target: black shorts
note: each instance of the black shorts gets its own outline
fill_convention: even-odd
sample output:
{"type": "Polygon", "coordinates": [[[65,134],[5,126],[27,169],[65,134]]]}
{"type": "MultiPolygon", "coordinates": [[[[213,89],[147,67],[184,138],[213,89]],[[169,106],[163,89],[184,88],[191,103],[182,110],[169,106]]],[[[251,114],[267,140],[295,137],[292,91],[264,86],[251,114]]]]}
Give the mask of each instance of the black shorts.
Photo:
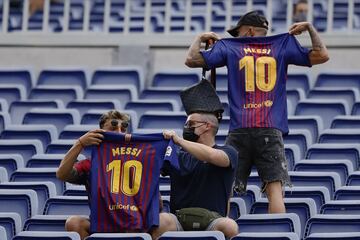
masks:
{"type": "Polygon", "coordinates": [[[290,185],[290,178],[289,178],[282,135],[280,130],[272,128],[246,128],[242,129],[237,129],[230,132],[226,140],[226,144],[232,146],[238,150],[239,154],[234,190],[240,194],[242,194],[246,192],[247,181],[253,165],[257,168],[258,174],[262,181],[262,192],[265,191],[266,185],[268,183],[277,181],[281,181],[282,185],[290,185]]]}

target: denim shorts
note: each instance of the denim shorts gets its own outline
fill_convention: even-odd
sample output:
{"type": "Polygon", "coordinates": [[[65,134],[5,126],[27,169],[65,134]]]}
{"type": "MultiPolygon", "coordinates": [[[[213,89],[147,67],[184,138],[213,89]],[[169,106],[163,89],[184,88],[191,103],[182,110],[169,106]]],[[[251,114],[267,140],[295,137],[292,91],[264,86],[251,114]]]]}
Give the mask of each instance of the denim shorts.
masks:
{"type": "Polygon", "coordinates": [[[226,140],[226,144],[234,147],[239,152],[238,163],[234,188],[237,193],[242,194],[246,193],[246,189],[248,178],[251,172],[252,167],[255,166],[262,181],[261,191],[264,192],[268,183],[277,181],[281,181],[282,185],[290,185],[290,179],[288,174],[287,163],[285,156],[284,144],[281,131],[274,128],[244,128],[242,129],[237,129],[230,132],[226,140]]]}

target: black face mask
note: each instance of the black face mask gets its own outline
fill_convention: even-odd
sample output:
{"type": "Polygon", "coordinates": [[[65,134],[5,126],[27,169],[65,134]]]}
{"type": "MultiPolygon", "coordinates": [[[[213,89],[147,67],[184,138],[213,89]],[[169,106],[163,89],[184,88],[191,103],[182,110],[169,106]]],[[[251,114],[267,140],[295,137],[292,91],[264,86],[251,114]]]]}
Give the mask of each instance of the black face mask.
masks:
{"type": "Polygon", "coordinates": [[[195,127],[189,127],[191,128],[185,127],[183,129],[183,138],[186,140],[193,142],[197,142],[197,140],[198,140],[200,136],[194,133],[195,129],[195,127]]]}

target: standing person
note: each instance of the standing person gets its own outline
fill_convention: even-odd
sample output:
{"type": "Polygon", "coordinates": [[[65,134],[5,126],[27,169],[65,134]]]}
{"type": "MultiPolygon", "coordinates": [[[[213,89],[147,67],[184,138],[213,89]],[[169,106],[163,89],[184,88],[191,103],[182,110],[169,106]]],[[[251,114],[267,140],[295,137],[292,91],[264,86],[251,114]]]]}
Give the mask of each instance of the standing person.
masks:
{"type": "Polygon", "coordinates": [[[238,227],[236,223],[233,219],[226,217],[229,198],[230,198],[237,164],[237,152],[232,146],[220,146],[215,144],[215,136],[218,130],[218,120],[214,114],[208,113],[192,113],[188,117],[184,127],[183,138],[179,137],[174,131],[165,130],[163,133],[166,139],[173,139],[174,143],[180,146],[181,149],[178,155],[180,169],[176,169],[169,165],[164,165],[163,172],[170,176],[171,183],[170,204],[170,209],[171,213],[160,213],[160,225],[152,234],[153,239],[157,239],[161,234],[167,231],[212,230],[217,230],[223,232],[226,237],[232,237],[238,234],[238,227]],[[181,218],[183,210],[192,215],[187,218],[181,218]],[[199,215],[200,222],[192,222],[194,215],[199,215]]]}
{"type": "MultiPolygon", "coordinates": [[[[103,114],[99,121],[99,129],[93,130],[86,133],[77,140],[72,147],[66,154],[61,162],[56,174],[57,178],[63,181],[75,184],[85,185],[90,202],[90,178],[91,160],[87,159],[77,162],[78,155],[82,152],[83,148],[92,145],[99,145],[104,137],[103,133],[107,131],[120,132],[126,133],[128,122],[130,119],[128,115],[119,112],[115,110],[113,110],[103,114]]],[[[88,218],[77,216],[70,216],[65,223],[65,229],[68,231],[73,231],[78,232],[82,240],[84,238],[90,235],[90,222],[88,218]]]]}
{"type": "Polygon", "coordinates": [[[301,22],[306,21],[308,12],[308,1],[306,0],[300,0],[294,5],[293,14],[293,22],[301,22]]]}
{"type": "Polygon", "coordinates": [[[225,143],[235,147],[239,153],[239,158],[234,190],[240,193],[245,193],[248,178],[254,164],[262,181],[262,191],[266,192],[269,202],[268,213],[282,213],[286,211],[283,199],[282,186],[291,184],[288,174],[282,135],[288,133],[286,89],[287,68],[289,64],[312,67],[310,66],[326,62],[329,58],[327,49],[311,23],[307,22],[300,22],[292,25],[288,33],[267,37],[268,23],[265,17],[255,11],[247,13],[241,17],[236,26],[227,31],[235,38],[220,39],[218,35],[212,32],[200,34],[191,45],[188,52],[185,64],[190,67],[200,67],[211,68],[227,66],[228,72],[228,93],[230,109],[230,120],[229,135],[225,143]],[[301,46],[293,35],[298,35],[308,30],[312,44],[312,49],[308,49],[301,46]],[[208,51],[200,51],[202,43],[210,39],[218,40],[208,51]]]}

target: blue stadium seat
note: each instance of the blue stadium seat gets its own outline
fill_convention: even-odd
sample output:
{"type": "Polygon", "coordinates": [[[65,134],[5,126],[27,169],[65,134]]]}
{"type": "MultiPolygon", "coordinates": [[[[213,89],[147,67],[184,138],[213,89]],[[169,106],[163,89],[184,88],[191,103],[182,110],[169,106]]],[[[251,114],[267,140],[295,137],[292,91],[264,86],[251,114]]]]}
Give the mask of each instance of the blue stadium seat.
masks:
{"type": "Polygon", "coordinates": [[[228,135],[228,130],[218,130],[218,132],[215,137],[216,143],[220,145],[224,145],[227,137],[229,134],[228,135]]]}
{"type": "Polygon", "coordinates": [[[24,160],[21,154],[0,154],[0,167],[1,167],[5,168],[9,176],[15,171],[19,168],[23,168],[25,166],[24,161],[24,160]]]}
{"type": "Polygon", "coordinates": [[[180,71],[172,71],[164,72],[166,71],[163,71],[155,73],[151,86],[154,87],[169,87],[181,89],[190,86],[199,82],[200,81],[200,77],[198,73],[186,71],[178,72],[180,71]]]}
{"type": "Polygon", "coordinates": [[[142,69],[136,66],[125,66],[121,67],[108,67],[98,68],[93,74],[91,81],[91,85],[113,85],[111,86],[120,85],[132,85],[136,87],[140,92],[144,87],[144,78],[142,69]]]}
{"type": "Polygon", "coordinates": [[[26,165],[26,162],[35,154],[44,153],[42,143],[38,140],[35,139],[31,140],[17,140],[19,139],[13,140],[7,140],[1,139],[0,142],[0,150],[1,154],[11,154],[16,153],[21,154],[24,160],[24,164],[26,165]]]}
{"type": "Polygon", "coordinates": [[[66,182],[65,185],[66,190],[64,191],[63,195],[66,196],[88,196],[86,189],[84,185],[77,185],[66,182]]]}
{"type": "Polygon", "coordinates": [[[49,232],[41,231],[24,231],[19,233],[12,239],[15,240],[64,240],[80,240],[80,236],[78,233],[74,232],[52,232],[54,231],[49,232]]]}
{"type": "Polygon", "coordinates": [[[186,116],[185,112],[173,112],[153,111],[149,111],[141,116],[139,122],[138,128],[152,128],[173,129],[182,129],[186,121],[186,116]]]}
{"type": "Polygon", "coordinates": [[[34,214],[42,214],[46,200],[50,197],[52,197],[56,196],[56,191],[55,184],[51,182],[45,181],[43,182],[11,182],[1,183],[0,186],[0,190],[3,189],[30,189],[35,191],[37,195],[38,205],[37,212],[34,214]]]}
{"type": "Polygon", "coordinates": [[[341,186],[335,193],[334,200],[360,200],[360,186],[341,186]]]}
{"type": "Polygon", "coordinates": [[[67,104],[67,108],[70,109],[75,109],[79,111],[81,118],[83,114],[90,110],[94,109],[111,110],[115,109],[119,110],[121,109],[121,105],[119,101],[114,99],[112,100],[103,100],[99,99],[95,100],[89,99],[83,99],[79,100],[75,100],[71,101],[67,104]]]}
{"type": "Polygon", "coordinates": [[[4,99],[0,98],[0,112],[9,112],[9,106],[6,100],[7,99],[4,99]]]}
{"type": "Polygon", "coordinates": [[[300,130],[302,129],[290,129],[289,134],[283,137],[285,145],[286,144],[296,144],[300,149],[300,158],[304,158],[308,147],[309,146],[314,143],[314,140],[312,139],[312,135],[310,131],[306,129],[300,130]]]}
{"type": "Polygon", "coordinates": [[[57,197],[50,198],[46,201],[43,214],[46,215],[85,215],[89,216],[90,212],[88,198],[87,196],[55,196],[57,197]]]}
{"type": "Polygon", "coordinates": [[[288,123],[290,131],[293,130],[308,130],[311,134],[313,142],[317,142],[317,141],[319,134],[323,129],[323,124],[321,118],[318,116],[313,116],[315,115],[311,116],[289,116],[288,119],[288,123]]]}
{"type": "Polygon", "coordinates": [[[299,101],[303,101],[306,97],[305,92],[303,89],[298,89],[300,88],[296,89],[286,90],[287,101],[288,100],[290,101],[292,106],[297,106],[297,104],[299,101]]]}
{"type": "Polygon", "coordinates": [[[7,240],[12,240],[12,237],[22,230],[22,223],[21,218],[19,214],[14,212],[0,212],[0,226],[4,227],[6,231],[7,236],[7,240]]]}
{"type": "Polygon", "coordinates": [[[360,171],[356,171],[352,173],[348,176],[348,178],[346,184],[348,186],[360,186],[360,171]]]}
{"type": "Polygon", "coordinates": [[[100,128],[99,127],[99,125],[92,125],[86,124],[88,125],[67,125],[60,134],[59,137],[59,139],[77,139],[89,131],[100,128]]]}
{"type": "Polygon", "coordinates": [[[351,113],[351,114],[357,116],[355,115],[359,116],[360,114],[360,102],[356,102],[356,104],[355,102],[352,108],[351,113]]]}
{"type": "Polygon", "coordinates": [[[170,211],[170,196],[161,196],[161,197],[163,204],[163,208],[161,212],[165,212],[169,213],[170,211]]]}
{"type": "Polygon", "coordinates": [[[38,213],[38,201],[36,192],[34,190],[24,189],[19,190],[19,189],[14,190],[12,189],[0,189],[0,212],[4,213],[8,213],[15,212],[19,214],[21,218],[21,222],[25,222],[26,219],[31,217],[38,213]]]}
{"type": "Polygon", "coordinates": [[[346,215],[353,214],[359,214],[360,212],[360,200],[333,200],[335,201],[330,201],[321,206],[320,213],[321,214],[348,214],[346,215]]]}
{"type": "Polygon", "coordinates": [[[360,127],[360,117],[358,116],[338,116],[334,118],[331,125],[331,128],[340,129],[359,129],[360,127]]]}
{"type": "Polygon", "coordinates": [[[289,171],[289,175],[292,183],[295,186],[323,186],[327,188],[328,188],[331,198],[333,198],[335,191],[341,186],[341,182],[340,177],[337,173],[333,172],[299,172],[289,171]]]}
{"type": "MultiPolygon", "coordinates": [[[[287,213],[294,213],[298,216],[299,216],[301,227],[301,236],[303,236],[302,228],[303,230],[306,224],[306,221],[317,213],[317,210],[316,205],[314,200],[310,198],[284,198],[285,207],[287,213]]],[[[252,206],[251,211],[250,209],[250,214],[263,214],[268,213],[268,200],[265,198],[259,198],[252,206]]]]}
{"type": "Polygon", "coordinates": [[[45,181],[50,181],[54,183],[56,187],[56,191],[57,195],[61,195],[63,193],[64,189],[64,182],[63,182],[56,177],[56,172],[57,168],[21,168],[16,171],[11,175],[10,180],[10,181],[17,182],[24,182],[45,181]]]}
{"type": "Polygon", "coordinates": [[[113,240],[117,239],[122,240],[150,240],[152,239],[150,235],[147,233],[93,233],[86,239],[89,240],[105,240],[109,239],[109,240],[113,239],[113,240]]]}
{"type": "Polygon", "coordinates": [[[233,197],[236,198],[240,198],[244,200],[245,205],[246,213],[250,213],[249,212],[253,203],[255,203],[261,196],[260,188],[256,185],[252,185],[248,184],[247,186],[246,193],[241,195],[239,195],[235,192],[233,193],[233,197]]]}
{"type": "Polygon", "coordinates": [[[10,114],[12,121],[13,124],[21,124],[23,121],[24,116],[30,109],[35,108],[48,108],[46,109],[53,108],[53,109],[60,108],[64,108],[63,102],[59,100],[25,100],[21,101],[15,101],[11,104],[10,109],[10,114]]]}
{"type": "Polygon", "coordinates": [[[73,124],[80,124],[80,115],[78,111],[74,109],[37,109],[35,108],[26,113],[24,117],[23,124],[41,124],[39,125],[48,124],[53,124],[57,129],[59,134],[61,132],[66,125],[73,124]]]}
{"type": "Polygon", "coordinates": [[[48,68],[50,69],[45,69],[41,71],[37,82],[37,86],[46,85],[53,85],[78,86],[82,88],[82,89],[86,89],[88,85],[87,76],[86,77],[86,72],[84,69],[80,68],[72,68],[74,69],[68,68],[48,68]]]}
{"type": "Polygon", "coordinates": [[[228,214],[228,218],[229,217],[235,220],[239,218],[242,215],[244,215],[248,213],[249,211],[250,210],[246,209],[246,204],[244,199],[237,197],[233,197],[231,198],[230,199],[230,209],[228,214]]]}
{"type": "Polygon", "coordinates": [[[224,234],[222,232],[218,231],[170,231],[162,234],[158,239],[159,240],[167,240],[186,239],[193,239],[212,240],[225,240],[224,234]]]}
{"type": "Polygon", "coordinates": [[[336,239],[349,240],[358,240],[360,235],[360,232],[350,232],[346,233],[313,233],[306,237],[306,240],[332,240],[336,239]]]}
{"type": "Polygon", "coordinates": [[[0,96],[7,101],[8,106],[10,106],[12,102],[26,99],[26,91],[25,87],[21,85],[11,84],[0,84],[0,96]]]}
{"type": "MultiPolygon", "coordinates": [[[[228,77],[226,72],[219,71],[217,68],[216,77],[216,89],[224,89],[222,90],[228,89],[228,77]]],[[[208,75],[206,79],[209,79],[209,77],[208,75]]]]}
{"type": "Polygon", "coordinates": [[[336,233],[355,232],[359,232],[360,219],[360,215],[352,215],[330,214],[320,214],[315,216],[308,220],[307,225],[305,229],[305,237],[307,237],[311,234],[316,233],[336,233]]]}
{"type": "MultiPolygon", "coordinates": [[[[107,111],[101,110],[89,110],[88,112],[84,114],[81,120],[81,124],[92,125],[94,126],[95,125],[99,126],[99,120],[102,114],[107,111]]],[[[136,128],[137,130],[138,122],[138,117],[135,111],[131,110],[121,110],[121,112],[127,114],[130,118],[130,122],[128,128],[128,132],[133,132],[136,128]]]]}
{"type": "Polygon", "coordinates": [[[45,85],[47,86],[39,86],[32,88],[28,98],[31,100],[58,100],[62,101],[64,106],[66,106],[70,101],[78,99],[83,99],[84,93],[83,89],[81,87],[77,86],[61,86],[49,85],[51,86],[45,85]]]}
{"type": "Polygon", "coordinates": [[[314,144],[309,148],[307,153],[306,155],[306,159],[325,159],[329,160],[346,159],[351,160],[352,163],[355,170],[359,168],[360,164],[360,146],[357,144],[339,144],[331,143],[325,144],[327,143],[323,143],[319,144],[314,144]]]}
{"type": "Polygon", "coordinates": [[[301,150],[300,147],[296,144],[286,144],[284,145],[285,149],[285,157],[287,161],[287,166],[288,170],[292,170],[295,164],[301,159],[301,155],[305,154],[300,152],[302,151],[301,150]]]}
{"type": "Polygon", "coordinates": [[[288,232],[246,232],[245,233],[241,233],[230,239],[233,240],[255,240],[253,239],[260,240],[300,240],[299,236],[296,233],[288,232]]]}
{"type": "Polygon", "coordinates": [[[305,159],[307,160],[302,160],[296,163],[295,168],[294,166],[294,171],[308,171],[329,172],[335,172],[339,174],[341,182],[341,186],[345,184],[348,177],[354,170],[353,166],[351,161],[346,159],[342,160],[331,160],[329,161],[325,159],[319,160],[309,159],[305,159]]]}
{"type": "Polygon", "coordinates": [[[1,173],[0,179],[0,183],[4,183],[8,182],[9,178],[9,175],[7,171],[4,167],[0,167],[0,175],[1,173]]]}
{"type": "Polygon", "coordinates": [[[35,215],[25,221],[23,229],[25,231],[65,231],[65,223],[66,221],[69,216],[67,215],[35,215]]]}
{"type": "Polygon", "coordinates": [[[130,101],[125,105],[125,109],[132,110],[136,111],[136,112],[138,116],[142,116],[145,112],[150,111],[178,111],[181,109],[180,108],[175,100],[165,100],[167,101],[161,100],[157,100],[145,99],[147,100],[142,100],[130,101]]]}
{"type": "Polygon", "coordinates": [[[319,212],[321,206],[326,202],[330,200],[330,194],[328,188],[321,186],[311,187],[313,186],[294,186],[292,187],[285,187],[284,193],[284,197],[289,199],[290,198],[309,198],[313,199],[316,205],[317,212],[319,212]]]}
{"type": "Polygon", "coordinates": [[[339,115],[345,115],[350,113],[350,110],[345,101],[341,100],[322,100],[308,99],[306,100],[300,101],[297,105],[295,112],[295,115],[300,115],[304,116],[309,115],[316,115],[321,117],[323,124],[325,129],[330,127],[333,118],[339,115]]]}
{"type": "Polygon", "coordinates": [[[57,130],[55,126],[50,124],[45,124],[43,125],[12,125],[2,132],[0,136],[0,139],[24,139],[22,140],[29,139],[27,140],[35,139],[39,140],[42,144],[43,148],[45,149],[48,144],[53,140],[57,139],[58,135],[57,130]]]}
{"type": "Polygon", "coordinates": [[[334,74],[330,73],[326,74],[325,73],[323,74],[319,74],[319,75],[315,83],[315,87],[332,87],[337,88],[352,87],[358,89],[360,88],[360,75],[358,74],[344,74],[338,73],[340,74],[334,74]]]}
{"type": "Polygon", "coordinates": [[[240,230],[242,233],[249,232],[295,232],[300,238],[301,230],[301,226],[299,216],[293,213],[286,213],[284,214],[249,214],[241,216],[236,220],[240,230]]]}
{"type": "Polygon", "coordinates": [[[309,78],[307,74],[288,74],[287,79],[286,88],[287,90],[302,89],[306,94],[310,88],[309,78]]]}
{"type": "MultiPolygon", "coordinates": [[[[31,159],[28,160],[26,167],[31,168],[35,168],[39,167],[39,168],[43,167],[48,168],[52,168],[58,167],[65,154],[35,154],[37,155],[33,155],[31,159]]],[[[85,158],[81,153],[80,155],[77,159],[81,159],[85,158]]]]}
{"type": "Polygon", "coordinates": [[[0,112],[0,133],[8,126],[11,124],[11,120],[9,114],[6,112],[0,112]]]}
{"type": "Polygon", "coordinates": [[[360,129],[354,129],[348,128],[350,129],[325,129],[320,135],[319,139],[319,143],[360,143],[360,129]]]}
{"type": "Polygon", "coordinates": [[[6,67],[0,70],[0,81],[1,85],[6,84],[18,84],[23,85],[26,89],[30,89],[34,86],[34,82],[33,73],[31,69],[20,68],[18,69],[6,67]]]}
{"type": "Polygon", "coordinates": [[[94,99],[109,100],[114,100],[114,99],[119,101],[122,107],[128,102],[134,100],[138,99],[137,89],[132,85],[121,85],[117,86],[101,85],[92,85],[86,90],[85,94],[84,99],[89,99],[96,100],[94,99]]]}
{"type": "MultiPolygon", "coordinates": [[[[45,151],[45,153],[50,154],[66,154],[71,147],[72,147],[76,140],[72,139],[58,139],[60,140],[55,140],[50,143],[47,147],[45,151]]],[[[85,151],[87,150],[85,149],[84,149],[85,151]]]]}
{"type": "Polygon", "coordinates": [[[353,88],[339,88],[335,89],[330,87],[317,87],[315,88],[310,90],[307,96],[308,99],[320,99],[331,100],[335,99],[340,100],[338,99],[344,100],[347,104],[347,106],[351,109],[354,103],[357,99],[359,94],[357,89],[353,88]]]}
{"type": "Polygon", "coordinates": [[[172,87],[166,88],[162,87],[161,89],[159,88],[149,88],[145,89],[141,92],[140,99],[146,99],[165,100],[176,100],[179,106],[182,106],[182,103],[180,97],[180,90],[171,88],[172,87]]]}
{"type": "Polygon", "coordinates": [[[0,226],[0,239],[7,240],[8,239],[6,229],[2,226],[0,226]]]}

